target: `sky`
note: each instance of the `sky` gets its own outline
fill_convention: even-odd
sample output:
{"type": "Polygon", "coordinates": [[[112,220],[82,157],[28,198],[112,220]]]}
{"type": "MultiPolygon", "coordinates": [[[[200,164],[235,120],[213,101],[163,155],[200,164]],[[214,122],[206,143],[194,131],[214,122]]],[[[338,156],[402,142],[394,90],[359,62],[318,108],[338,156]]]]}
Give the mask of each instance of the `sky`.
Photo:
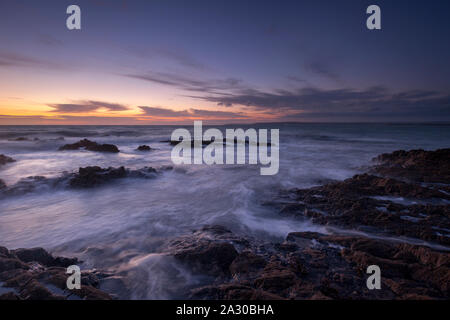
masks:
{"type": "Polygon", "coordinates": [[[421,1],[391,0],[278,1],[249,0],[60,0],[1,0],[0,5],[0,125],[63,124],[117,125],[182,124],[202,120],[209,124],[271,122],[407,122],[450,121],[450,0],[421,1]],[[374,3],[381,8],[381,30],[368,30],[366,26],[366,8],[374,3]],[[67,6],[77,4],[81,10],[81,30],[67,30],[67,6]]]}

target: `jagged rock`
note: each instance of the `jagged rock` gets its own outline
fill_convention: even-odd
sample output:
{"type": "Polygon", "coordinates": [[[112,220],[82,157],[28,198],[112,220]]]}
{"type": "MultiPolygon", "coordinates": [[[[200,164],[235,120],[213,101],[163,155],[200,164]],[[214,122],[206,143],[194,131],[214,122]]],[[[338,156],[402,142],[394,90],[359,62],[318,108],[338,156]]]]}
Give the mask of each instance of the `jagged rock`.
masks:
{"type": "Polygon", "coordinates": [[[90,151],[105,152],[118,153],[119,149],[115,145],[111,144],[99,144],[95,142],[91,141],[87,139],[84,139],[72,144],[67,144],[63,146],[60,147],[59,150],[77,150],[81,148],[85,148],[85,149],[90,151]]]}
{"type": "Polygon", "coordinates": [[[61,257],[55,258],[42,248],[37,248],[25,249],[22,248],[11,251],[22,261],[25,262],[37,262],[45,266],[49,267],[54,266],[67,267],[77,263],[77,259],[72,259],[61,257]]]}
{"type": "Polygon", "coordinates": [[[131,178],[153,178],[157,172],[155,168],[149,167],[145,167],[140,169],[134,170],[127,169],[123,167],[115,168],[111,167],[107,168],[103,168],[96,166],[80,168],[79,169],[78,173],[71,175],[69,181],[69,186],[76,188],[86,188],[98,186],[110,181],[112,181],[128,177],[131,178]]]}
{"type": "Polygon", "coordinates": [[[12,158],[2,154],[0,154],[0,166],[3,165],[14,162],[17,161],[12,158]]]}
{"type": "Polygon", "coordinates": [[[448,184],[450,180],[450,148],[445,149],[439,149],[435,151],[415,150],[406,151],[402,150],[396,151],[392,153],[380,155],[374,159],[378,164],[372,170],[380,175],[395,177],[403,179],[407,179],[412,181],[425,182],[444,183],[448,184]]]}
{"type": "Polygon", "coordinates": [[[196,243],[180,243],[173,255],[175,258],[190,266],[194,273],[202,273],[216,275],[229,272],[229,267],[237,255],[237,252],[232,244],[226,243],[215,243],[204,240],[196,243]]]}
{"type": "Polygon", "coordinates": [[[149,146],[147,145],[141,145],[136,149],[139,151],[150,151],[153,149],[149,146]]]}
{"type": "Polygon", "coordinates": [[[179,237],[171,241],[168,246],[167,253],[173,256],[184,264],[191,268],[194,273],[199,273],[216,276],[225,275],[230,275],[230,266],[233,261],[238,255],[235,246],[242,248],[248,245],[248,242],[239,237],[235,236],[232,232],[222,226],[215,225],[211,226],[208,225],[199,230],[194,231],[191,235],[179,237]]]}
{"type": "Polygon", "coordinates": [[[237,256],[230,265],[229,269],[232,275],[238,274],[236,275],[246,274],[250,273],[265,267],[267,262],[264,258],[260,256],[248,251],[244,251],[237,256]]]}
{"type": "MultiPolygon", "coordinates": [[[[396,236],[407,236],[435,242],[445,245],[450,245],[450,205],[448,205],[450,194],[444,191],[442,186],[429,186],[409,181],[402,181],[387,177],[382,177],[369,174],[360,174],[345,180],[307,189],[295,190],[288,192],[289,203],[280,206],[280,215],[287,215],[299,218],[310,218],[314,223],[330,225],[343,226],[348,228],[366,230],[396,236]]],[[[442,160],[442,156],[438,156],[441,166],[447,166],[442,160]]],[[[427,152],[428,157],[433,158],[431,153],[427,152]]]]}
{"type": "MultiPolygon", "coordinates": [[[[357,236],[328,235],[312,232],[295,232],[288,235],[285,242],[298,244],[290,250],[279,250],[279,244],[273,243],[257,244],[253,239],[247,239],[248,244],[245,249],[234,258],[229,267],[230,273],[214,272],[208,274],[215,277],[211,284],[192,289],[190,298],[197,299],[280,299],[431,299],[449,298],[450,268],[449,260],[450,253],[437,251],[426,247],[402,243],[391,243],[387,241],[357,236]],[[373,264],[380,266],[382,273],[382,290],[369,291],[365,285],[367,267],[373,264]]],[[[202,253],[204,237],[216,244],[221,242],[207,229],[198,231],[176,244],[188,249],[188,253],[195,252],[196,247],[202,253]]],[[[215,229],[222,230],[222,239],[232,239],[234,235],[227,230],[216,226],[215,229]]],[[[199,272],[207,272],[195,264],[189,264],[190,269],[199,272]]],[[[203,260],[194,254],[192,260],[203,260]]],[[[215,268],[209,264],[207,268],[215,268]]]]}
{"type": "Polygon", "coordinates": [[[9,250],[0,246],[0,282],[3,282],[3,291],[10,289],[10,291],[0,295],[0,300],[47,300],[78,299],[84,299],[107,300],[112,299],[110,295],[98,289],[100,272],[95,271],[83,271],[81,279],[81,289],[68,290],[66,282],[68,277],[65,267],[77,263],[77,258],[54,257],[42,248],[9,250]]]}
{"type": "Polygon", "coordinates": [[[18,138],[8,139],[10,141],[29,141],[29,139],[25,137],[16,137],[18,138]]]}
{"type": "Polygon", "coordinates": [[[71,187],[80,187],[84,188],[89,187],[100,185],[108,181],[123,178],[127,176],[127,172],[124,167],[114,168],[111,167],[106,169],[101,168],[97,166],[91,167],[79,168],[78,174],[71,178],[69,182],[71,187]]]}

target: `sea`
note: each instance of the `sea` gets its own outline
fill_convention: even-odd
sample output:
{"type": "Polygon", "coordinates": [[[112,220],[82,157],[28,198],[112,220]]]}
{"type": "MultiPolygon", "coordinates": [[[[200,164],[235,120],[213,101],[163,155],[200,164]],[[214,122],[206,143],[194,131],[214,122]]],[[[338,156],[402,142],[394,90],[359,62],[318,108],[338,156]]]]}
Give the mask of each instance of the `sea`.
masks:
{"type": "MultiPolygon", "coordinates": [[[[212,126],[224,132],[229,128],[279,129],[279,174],[266,176],[260,174],[261,165],[239,164],[211,165],[174,165],[171,159],[172,144],[167,143],[174,130],[183,126],[0,126],[0,153],[14,158],[15,162],[0,167],[0,178],[9,187],[30,176],[53,178],[75,172],[81,167],[89,166],[139,168],[152,167],[161,172],[151,179],[125,178],[90,189],[56,188],[41,182],[34,190],[0,197],[0,245],[11,249],[41,247],[58,256],[79,257],[82,269],[106,270],[121,279],[106,281],[101,288],[123,299],[162,299],[185,298],[186,288],[197,285],[205,280],[192,274],[163,253],[163,249],[171,239],[189,234],[205,225],[221,224],[237,234],[253,237],[257,241],[282,241],[290,231],[310,231],[327,232],[326,227],[281,216],[274,207],[266,204],[276,200],[283,191],[295,188],[306,188],[348,178],[367,170],[376,155],[397,150],[423,149],[428,150],[450,147],[450,124],[412,124],[368,123],[364,124],[324,123],[274,123],[262,124],[212,126]],[[78,141],[85,138],[100,143],[114,144],[120,149],[120,153],[103,153],[83,150],[57,151],[60,146],[78,141]],[[149,152],[136,151],[137,146],[146,144],[153,149],[149,152]]],[[[185,126],[189,131],[193,126],[185,126]]]]}

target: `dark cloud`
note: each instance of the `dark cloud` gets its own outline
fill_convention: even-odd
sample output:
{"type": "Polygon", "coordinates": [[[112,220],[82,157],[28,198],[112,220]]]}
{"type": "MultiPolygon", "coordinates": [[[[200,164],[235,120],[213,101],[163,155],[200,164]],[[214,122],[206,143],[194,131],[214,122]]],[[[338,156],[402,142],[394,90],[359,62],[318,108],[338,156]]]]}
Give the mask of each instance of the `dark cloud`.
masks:
{"type": "Polygon", "coordinates": [[[392,93],[384,87],[373,87],[365,90],[340,89],[330,90],[325,90],[314,88],[304,88],[294,91],[279,90],[269,93],[256,90],[244,90],[238,94],[228,95],[212,95],[204,97],[198,96],[196,98],[216,103],[221,106],[241,105],[264,111],[275,111],[294,114],[300,117],[345,117],[351,115],[368,119],[372,117],[385,118],[394,117],[408,119],[417,118],[421,116],[438,120],[450,120],[450,94],[424,90],[412,90],[396,93],[392,93]]]}
{"type": "Polygon", "coordinates": [[[144,112],[143,114],[147,116],[164,117],[183,117],[188,115],[190,114],[186,111],[175,111],[170,109],[157,107],[139,106],[140,109],[144,112]]]}
{"type": "Polygon", "coordinates": [[[143,122],[134,117],[117,117],[95,116],[79,116],[59,115],[56,117],[39,116],[39,115],[22,116],[0,115],[0,125],[18,125],[22,124],[33,125],[64,125],[71,124],[104,125],[119,125],[128,124],[132,125],[141,124],[143,122]]]}
{"type": "Polygon", "coordinates": [[[310,72],[314,74],[316,74],[322,77],[335,81],[339,81],[340,77],[337,72],[333,70],[333,69],[329,64],[324,62],[325,61],[314,61],[305,64],[305,69],[310,72]]]}
{"type": "Polygon", "coordinates": [[[58,64],[51,62],[33,58],[20,54],[8,52],[0,52],[0,66],[9,67],[36,67],[43,68],[60,69],[65,67],[58,64]]]}
{"type": "Polygon", "coordinates": [[[202,117],[207,118],[234,119],[238,118],[241,119],[245,119],[248,117],[242,113],[238,112],[217,111],[211,110],[204,110],[192,108],[187,110],[175,111],[170,109],[157,107],[140,106],[139,108],[143,111],[145,116],[161,117],[166,118],[187,118],[191,117],[200,118],[202,117]]]}
{"type": "Polygon", "coordinates": [[[134,47],[128,48],[128,52],[137,57],[147,60],[163,59],[187,68],[198,70],[208,70],[209,68],[204,64],[188,53],[181,48],[159,47],[146,47],[132,46],[134,47]]]}
{"type": "Polygon", "coordinates": [[[219,93],[223,91],[238,89],[241,87],[242,80],[235,78],[201,80],[174,74],[166,73],[156,73],[148,72],[150,73],[126,74],[125,76],[154,83],[171,86],[188,91],[214,93],[219,93]]]}
{"type": "Polygon", "coordinates": [[[79,103],[69,104],[49,104],[50,108],[51,107],[55,109],[51,112],[64,113],[79,113],[96,111],[99,109],[105,109],[108,111],[121,111],[128,110],[128,107],[120,104],[116,104],[98,101],[89,100],[87,101],[83,101],[79,103]]]}

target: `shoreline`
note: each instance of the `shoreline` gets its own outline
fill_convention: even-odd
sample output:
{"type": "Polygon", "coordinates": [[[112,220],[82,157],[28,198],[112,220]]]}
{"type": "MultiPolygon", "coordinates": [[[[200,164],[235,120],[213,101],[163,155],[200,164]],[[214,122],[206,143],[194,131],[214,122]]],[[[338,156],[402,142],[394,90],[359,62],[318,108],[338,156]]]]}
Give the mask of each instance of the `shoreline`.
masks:
{"type": "MultiPolygon", "coordinates": [[[[263,242],[247,237],[237,235],[220,225],[204,226],[190,234],[171,239],[160,254],[165,258],[172,258],[194,275],[207,276],[209,280],[197,287],[183,288],[186,299],[446,299],[450,298],[450,253],[418,244],[390,241],[388,237],[398,239],[405,237],[450,249],[450,186],[444,183],[450,181],[450,148],[434,151],[412,150],[380,155],[374,159],[375,163],[367,172],[345,180],[307,189],[294,189],[283,192],[273,206],[280,216],[303,220],[330,227],[331,232],[327,235],[314,232],[290,232],[282,243],[263,242]],[[365,285],[365,269],[372,264],[379,265],[382,273],[382,290],[368,290],[365,285]],[[335,231],[341,228],[375,236],[345,235],[335,231]]],[[[9,250],[0,248],[0,280],[3,284],[2,289],[11,288],[11,292],[0,295],[0,299],[67,299],[77,296],[76,292],[66,291],[64,266],[54,261],[77,261],[64,258],[53,258],[43,249],[27,249],[9,250]],[[18,250],[40,253],[23,260],[16,254],[18,250]],[[51,291],[49,283],[59,289],[51,291]]],[[[84,279],[97,278],[94,282],[81,281],[87,288],[79,298],[92,299],[110,299],[114,297],[96,288],[104,281],[115,276],[94,270],[86,270],[84,279]]],[[[82,187],[100,184],[99,177],[111,178],[100,168],[84,171],[82,187]]],[[[110,171],[116,177],[114,167],[110,171]]],[[[127,284],[119,283],[119,287],[127,284]]]]}

